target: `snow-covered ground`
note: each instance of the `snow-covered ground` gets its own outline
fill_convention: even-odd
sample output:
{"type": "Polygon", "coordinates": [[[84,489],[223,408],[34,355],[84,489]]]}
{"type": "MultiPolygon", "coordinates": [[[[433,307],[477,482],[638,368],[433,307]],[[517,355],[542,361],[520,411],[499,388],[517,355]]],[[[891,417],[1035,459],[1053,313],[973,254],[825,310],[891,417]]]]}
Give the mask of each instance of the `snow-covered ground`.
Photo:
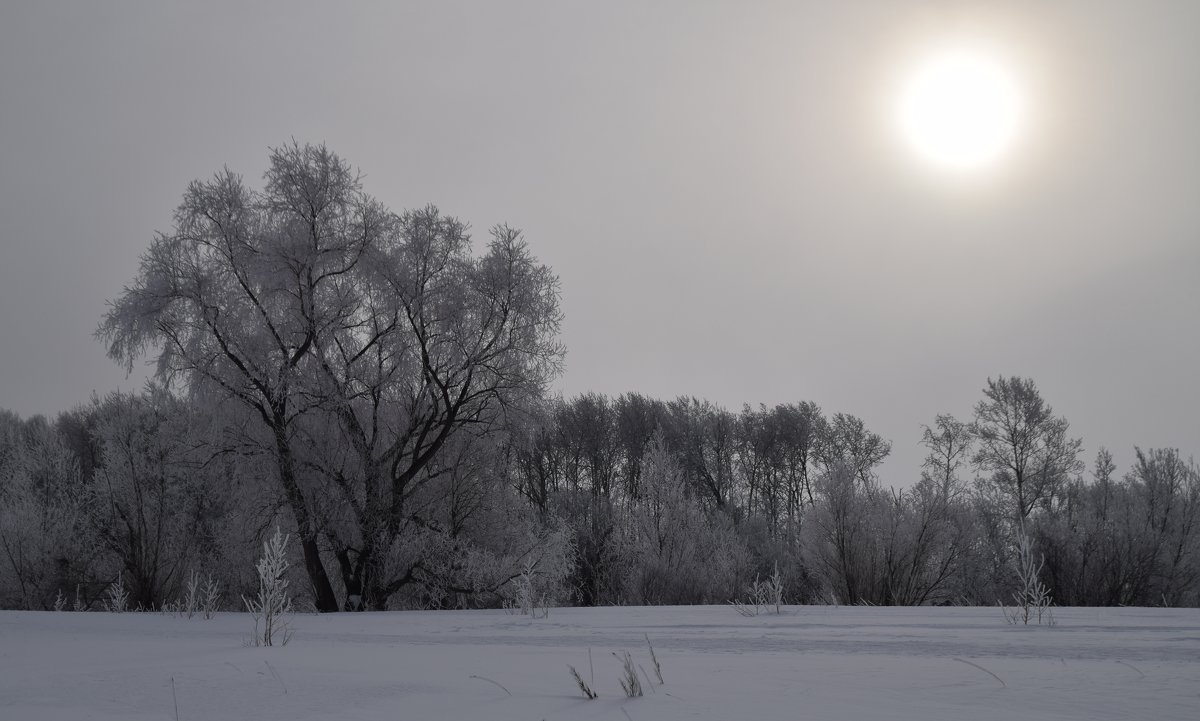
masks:
{"type": "Polygon", "coordinates": [[[730,607],[553,609],[548,618],[535,620],[498,611],[296,615],[292,642],[284,648],[245,647],[252,625],[245,614],[222,614],[210,621],[151,614],[0,612],[0,719],[17,721],[85,719],[210,721],[231,720],[582,719],[643,720],[994,719],[1006,721],[1041,719],[1200,719],[1200,609],[1056,609],[1056,627],[1013,627],[992,608],[787,607],[784,614],[743,618],[730,607]],[[625,650],[653,677],[646,635],[657,652],[666,684],[647,687],[644,698],[625,698],[618,682],[622,666],[613,653],[625,650]],[[567,672],[569,663],[593,681],[600,698],[585,701],[567,672]]]}

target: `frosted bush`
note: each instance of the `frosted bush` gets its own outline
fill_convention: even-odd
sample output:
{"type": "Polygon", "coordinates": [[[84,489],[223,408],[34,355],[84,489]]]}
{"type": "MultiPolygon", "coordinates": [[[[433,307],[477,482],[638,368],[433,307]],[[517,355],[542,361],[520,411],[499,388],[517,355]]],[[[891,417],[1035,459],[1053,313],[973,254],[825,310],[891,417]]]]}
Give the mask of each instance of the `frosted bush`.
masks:
{"type": "Polygon", "coordinates": [[[115,582],[110,585],[107,590],[107,597],[105,601],[105,609],[111,612],[118,613],[126,611],[129,597],[129,593],[125,588],[123,582],[123,574],[119,574],[115,582]]]}
{"type": "Polygon", "coordinates": [[[272,646],[278,640],[281,645],[286,645],[291,637],[290,621],[292,613],[292,601],[288,591],[289,581],[283,577],[289,567],[286,555],[288,537],[277,528],[272,538],[265,542],[263,555],[256,564],[259,581],[258,595],[252,599],[242,598],[254,621],[253,646],[272,646]]]}
{"type": "Polygon", "coordinates": [[[219,607],[220,601],[220,585],[216,579],[209,575],[204,584],[200,597],[200,612],[205,620],[211,619],[219,607]]]}
{"type": "Polygon", "coordinates": [[[763,582],[758,577],[747,587],[744,599],[735,599],[730,603],[739,614],[748,617],[770,612],[777,614],[782,613],[784,581],[776,563],[771,577],[763,582]]]}
{"type": "Polygon", "coordinates": [[[209,574],[202,576],[194,570],[189,573],[184,592],[184,597],[174,606],[178,613],[190,619],[198,613],[205,619],[211,619],[218,607],[220,598],[220,583],[209,574]]]}
{"type": "Polygon", "coordinates": [[[677,460],[673,458],[661,437],[655,437],[647,451],[642,476],[643,494],[630,506],[628,524],[619,543],[619,563],[624,567],[625,595],[635,602],[649,605],[709,603],[723,601],[736,592],[738,577],[749,563],[747,548],[730,519],[721,512],[706,514],[700,500],[689,488],[677,460]]]}
{"type": "Polygon", "coordinates": [[[1022,528],[1018,533],[1017,558],[1015,564],[1020,588],[1013,594],[1015,605],[1011,608],[1001,605],[1002,613],[1009,624],[1029,625],[1032,620],[1037,624],[1055,625],[1052,607],[1052,599],[1049,589],[1040,581],[1040,573],[1044,564],[1044,557],[1035,560],[1029,535],[1022,528]]]}
{"type": "Polygon", "coordinates": [[[512,583],[515,597],[508,606],[522,614],[534,619],[549,617],[549,607],[546,594],[542,587],[537,569],[532,561],[526,561],[521,573],[512,583]]]}

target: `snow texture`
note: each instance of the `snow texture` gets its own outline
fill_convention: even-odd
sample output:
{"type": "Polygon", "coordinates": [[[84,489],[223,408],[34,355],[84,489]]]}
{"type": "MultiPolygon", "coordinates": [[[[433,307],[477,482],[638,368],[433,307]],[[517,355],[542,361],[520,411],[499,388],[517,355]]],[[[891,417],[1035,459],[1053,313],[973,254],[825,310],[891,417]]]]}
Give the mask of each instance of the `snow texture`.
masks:
{"type": "Polygon", "coordinates": [[[499,611],[438,611],[295,616],[295,639],[286,647],[247,647],[253,624],[246,614],[220,613],[212,621],[146,613],[0,612],[0,718],[27,721],[70,719],[215,721],[253,720],[593,719],[669,721],[687,719],[888,719],[892,721],[1054,719],[1200,719],[1200,612],[1196,609],[1056,608],[1057,627],[1007,625],[997,608],[784,607],[782,615],[741,616],[728,606],[552,609],[548,618],[532,619],[499,611]],[[646,638],[652,643],[667,683],[647,682],[643,698],[625,698],[621,688],[622,663],[614,655],[629,651],[638,666],[652,670],[646,638]],[[567,666],[572,665],[600,696],[591,702],[583,697],[567,666]]]}

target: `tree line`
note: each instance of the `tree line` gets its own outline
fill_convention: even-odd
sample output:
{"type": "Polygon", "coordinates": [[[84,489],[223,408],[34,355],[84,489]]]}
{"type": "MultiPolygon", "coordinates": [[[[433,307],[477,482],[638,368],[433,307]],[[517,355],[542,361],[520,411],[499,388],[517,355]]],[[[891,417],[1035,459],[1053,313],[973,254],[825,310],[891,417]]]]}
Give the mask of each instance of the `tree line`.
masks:
{"type": "Polygon", "coordinates": [[[431,207],[396,213],[365,193],[352,167],[325,147],[293,143],[273,150],[261,190],[228,170],[188,186],[171,230],[154,238],[133,280],[113,302],[96,332],[113,359],[131,368],[146,357],[156,362],[156,376],[142,393],[98,397],[51,420],[0,414],[0,605],[50,609],[64,594],[86,609],[120,578],[134,607],[161,608],[176,599],[187,575],[199,570],[220,579],[230,601],[254,586],[252,557],[265,534],[281,526],[299,541],[296,584],[316,610],[499,606],[534,592],[545,602],[583,604],[726,603],[757,578],[780,570],[790,601],[886,604],[1006,602],[1012,593],[1014,551],[1025,537],[1044,560],[1042,578],[1060,605],[1200,605],[1200,476],[1195,465],[1174,449],[1136,449],[1135,465],[1121,474],[1103,449],[1085,469],[1080,442],[1026,377],[989,378],[970,419],[938,416],[920,437],[928,455],[918,477],[901,489],[885,486],[877,472],[892,446],[852,414],[828,413],[809,401],[731,410],[693,397],[664,401],[635,393],[554,398],[548,388],[563,366],[558,280],[513,229],[499,225],[476,253],[466,224],[431,207]]]}

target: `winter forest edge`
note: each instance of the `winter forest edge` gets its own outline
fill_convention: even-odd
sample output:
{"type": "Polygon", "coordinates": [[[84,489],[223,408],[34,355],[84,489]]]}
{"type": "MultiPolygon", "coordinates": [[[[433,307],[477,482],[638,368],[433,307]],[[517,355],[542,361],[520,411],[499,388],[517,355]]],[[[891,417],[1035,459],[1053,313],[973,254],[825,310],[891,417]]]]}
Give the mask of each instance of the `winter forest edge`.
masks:
{"type": "Polygon", "coordinates": [[[876,471],[891,445],[855,417],[801,402],[730,410],[696,398],[661,400],[640,395],[555,397],[548,390],[564,363],[558,281],[513,228],[497,225],[483,248],[473,249],[466,224],[431,207],[395,213],[363,191],[357,171],[327,148],[293,143],[272,150],[261,190],[229,170],[187,187],[171,232],[154,237],[131,282],[112,302],[96,334],[114,360],[129,368],[153,358],[157,374],[142,393],[99,396],[50,420],[0,411],[0,609],[102,609],[119,588],[129,609],[168,610],[207,584],[215,607],[239,611],[260,583],[254,562],[277,528],[293,540],[289,578],[299,606],[315,610],[689,604],[739,602],[761,579],[776,578],[788,603],[1007,605],[1033,582],[1056,605],[1200,606],[1200,469],[1176,449],[1138,448],[1132,468],[1119,470],[1103,448],[1091,460],[1030,378],[988,377],[971,419],[928,418],[921,441],[929,453],[915,485],[887,487],[876,471]]]}

